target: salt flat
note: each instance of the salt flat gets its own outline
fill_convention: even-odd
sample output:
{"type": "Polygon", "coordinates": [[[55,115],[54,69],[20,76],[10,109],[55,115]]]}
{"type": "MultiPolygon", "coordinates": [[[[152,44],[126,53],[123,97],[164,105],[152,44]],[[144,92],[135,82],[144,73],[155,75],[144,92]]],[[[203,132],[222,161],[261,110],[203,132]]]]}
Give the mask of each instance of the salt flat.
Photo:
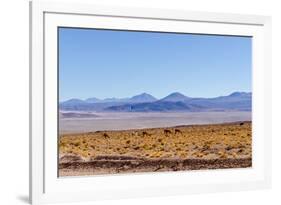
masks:
{"type": "Polygon", "coordinates": [[[91,132],[105,130],[118,130],[139,129],[148,128],[167,127],[181,125],[208,124],[212,124],[229,122],[244,121],[251,121],[251,112],[230,111],[228,112],[185,112],[181,113],[177,112],[169,113],[164,113],[148,112],[142,113],[117,112],[99,113],[100,112],[91,113],[94,117],[84,118],[75,117],[71,118],[60,118],[59,123],[59,130],[60,134],[73,133],[91,132]]]}

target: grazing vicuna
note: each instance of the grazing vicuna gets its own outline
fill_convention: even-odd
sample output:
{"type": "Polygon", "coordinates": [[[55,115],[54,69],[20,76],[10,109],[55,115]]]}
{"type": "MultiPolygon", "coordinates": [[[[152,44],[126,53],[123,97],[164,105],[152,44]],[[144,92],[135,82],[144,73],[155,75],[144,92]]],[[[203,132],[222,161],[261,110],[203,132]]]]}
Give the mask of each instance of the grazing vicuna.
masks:
{"type": "Polygon", "coordinates": [[[144,131],[142,133],[143,136],[151,136],[148,132],[144,131]]]}
{"type": "Polygon", "coordinates": [[[172,134],[172,132],[168,129],[164,129],[164,133],[165,135],[172,134]]]}
{"type": "Polygon", "coordinates": [[[102,135],[106,138],[109,138],[109,135],[106,133],[105,133],[102,135]]]}
{"type": "Polygon", "coordinates": [[[175,134],[182,134],[182,131],[178,129],[175,129],[175,134]]]}

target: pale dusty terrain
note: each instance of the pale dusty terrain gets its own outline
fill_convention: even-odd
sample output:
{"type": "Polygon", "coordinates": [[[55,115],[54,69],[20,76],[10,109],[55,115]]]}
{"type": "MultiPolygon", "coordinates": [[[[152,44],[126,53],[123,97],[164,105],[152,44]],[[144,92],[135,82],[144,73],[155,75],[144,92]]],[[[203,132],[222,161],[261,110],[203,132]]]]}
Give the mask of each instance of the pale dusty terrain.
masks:
{"type": "Polygon", "coordinates": [[[91,132],[105,130],[119,130],[138,129],[151,128],[164,127],[168,127],[182,125],[210,124],[241,121],[251,121],[251,112],[238,112],[231,111],[227,112],[185,112],[181,113],[177,112],[155,113],[157,112],[145,113],[141,113],[137,112],[131,113],[119,113],[121,112],[103,113],[99,112],[95,113],[86,113],[88,116],[93,115],[93,117],[69,118],[61,118],[59,122],[59,130],[60,134],[73,133],[91,132]]]}

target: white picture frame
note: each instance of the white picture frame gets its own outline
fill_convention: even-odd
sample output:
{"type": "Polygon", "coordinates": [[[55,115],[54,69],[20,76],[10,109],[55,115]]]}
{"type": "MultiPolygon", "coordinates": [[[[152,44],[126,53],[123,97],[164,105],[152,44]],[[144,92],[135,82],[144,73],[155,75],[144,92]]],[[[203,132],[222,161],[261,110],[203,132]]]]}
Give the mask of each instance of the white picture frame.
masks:
{"type": "Polygon", "coordinates": [[[267,188],[271,187],[271,18],[264,16],[228,14],[155,9],[111,7],[76,3],[59,3],[39,1],[30,2],[30,129],[30,203],[39,204],[54,202],[67,202],[138,197],[172,195],[226,191],[236,191],[254,189],[267,188]],[[252,36],[253,42],[253,167],[248,169],[212,170],[169,173],[150,173],[125,175],[61,178],[57,178],[57,59],[57,30],[58,26],[97,28],[176,32],[252,36]]]}

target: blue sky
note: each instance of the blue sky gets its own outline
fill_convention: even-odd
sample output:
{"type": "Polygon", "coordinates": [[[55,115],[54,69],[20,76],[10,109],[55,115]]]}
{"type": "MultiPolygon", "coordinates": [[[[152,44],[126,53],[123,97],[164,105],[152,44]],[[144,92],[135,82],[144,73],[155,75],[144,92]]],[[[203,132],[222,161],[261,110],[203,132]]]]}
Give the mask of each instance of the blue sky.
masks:
{"type": "Polygon", "coordinates": [[[88,29],[59,28],[59,93],[60,101],[72,98],[78,98],[85,99],[91,97],[103,98],[114,97],[128,97],[139,94],[144,92],[149,93],[158,98],[161,98],[173,92],[180,92],[191,97],[213,97],[223,95],[227,95],[235,91],[251,91],[252,41],[250,37],[243,37],[165,33],[119,31],[88,29]]]}

